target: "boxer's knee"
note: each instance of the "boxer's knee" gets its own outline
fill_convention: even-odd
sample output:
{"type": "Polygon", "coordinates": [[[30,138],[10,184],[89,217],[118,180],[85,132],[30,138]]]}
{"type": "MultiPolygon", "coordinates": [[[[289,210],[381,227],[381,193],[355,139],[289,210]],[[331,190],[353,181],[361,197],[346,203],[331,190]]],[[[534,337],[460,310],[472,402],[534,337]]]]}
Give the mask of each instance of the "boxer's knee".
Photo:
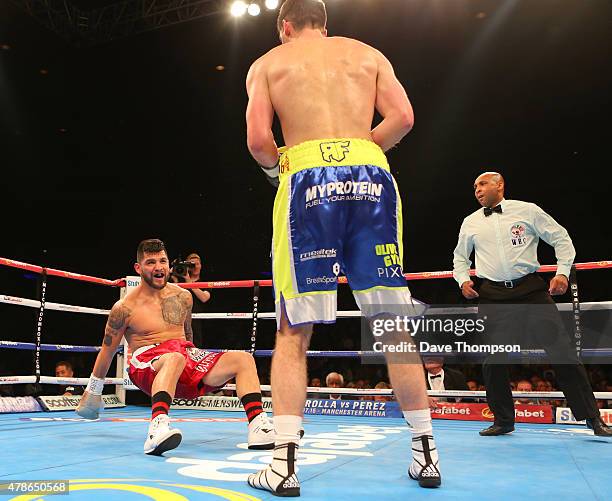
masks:
{"type": "Polygon", "coordinates": [[[256,366],[254,358],[250,353],[244,352],[236,352],[232,354],[233,358],[233,362],[236,369],[236,373],[243,371],[251,371],[256,372],[256,366]]]}
{"type": "Polygon", "coordinates": [[[277,332],[276,339],[276,351],[290,351],[299,354],[305,354],[308,348],[312,331],[312,326],[310,325],[294,327],[290,327],[287,323],[286,325],[281,325],[281,329],[277,332]]]}

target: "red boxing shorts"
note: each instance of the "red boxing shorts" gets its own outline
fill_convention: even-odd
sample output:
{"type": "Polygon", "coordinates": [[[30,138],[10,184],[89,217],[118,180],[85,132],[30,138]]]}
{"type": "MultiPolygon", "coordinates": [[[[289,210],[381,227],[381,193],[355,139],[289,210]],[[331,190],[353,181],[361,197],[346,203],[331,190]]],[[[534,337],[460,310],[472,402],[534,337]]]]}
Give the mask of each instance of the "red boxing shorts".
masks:
{"type": "Polygon", "coordinates": [[[217,387],[210,387],[201,381],[214,367],[223,354],[205,351],[197,348],[190,342],[180,339],[172,339],[159,344],[141,347],[132,354],[128,373],[132,382],[144,392],[150,395],[153,382],[157,374],[151,365],[165,353],[180,353],[186,358],[186,365],[177,383],[175,397],[182,398],[197,398],[217,389],[217,387]]]}

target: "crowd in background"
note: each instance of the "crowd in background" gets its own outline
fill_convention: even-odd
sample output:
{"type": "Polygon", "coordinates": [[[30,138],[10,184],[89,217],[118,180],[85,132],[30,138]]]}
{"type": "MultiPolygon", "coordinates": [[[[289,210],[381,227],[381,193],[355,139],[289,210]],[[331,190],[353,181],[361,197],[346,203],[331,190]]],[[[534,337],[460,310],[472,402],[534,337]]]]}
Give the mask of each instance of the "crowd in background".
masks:
{"type": "MultiPolygon", "coordinates": [[[[385,374],[382,378],[378,372],[366,371],[354,371],[349,368],[344,370],[340,368],[342,364],[337,364],[335,370],[326,374],[309,370],[309,387],[319,388],[324,381],[326,387],[361,389],[392,389],[391,385],[385,374]]],[[[524,365],[512,367],[511,373],[511,391],[526,392],[554,392],[561,391],[556,382],[554,372],[546,365],[524,365]]],[[[480,373],[480,366],[476,365],[470,366],[443,365],[443,371],[453,374],[452,384],[448,384],[449,378],[445,378],[444,390],[458,390],[481,391],[485,390],[480,373]]],[[[587,372],[594,392],[612,392],[612,369],[608,366],[587,366],[587,372]]],[[[336,395],[324,393],[310,393],[308,398],[339,398],[361,400],[371,400],[386,401],[394,398],[380,395],[336,395]]],[[[520,397],[515,399],[516,403],[531,405],[540,405],[567,406],[565,399],[534,398],[520,397]]],[[[433,389],[429,383],[433,371],[437,369],[437,361],[430,366],[426,358],[424,368],[429,389],[433,389]]],[[[597,400],[598,408],[612,408],[612,399],[608,400],[597,400]]],[[[452,398],[451,401],[486,402],[486,399],[471,398],[467,399],[458,399],[452,398]]],[[[436,401],[448,399],[440,398],[430,398],[430,403],[433,408],[436,401]]]]}
{"type": "MultiPolygon", "coordinates": [[[[314,364],[309,370],[308,387],[313,388],[340,388],[360,390],[367,389],[393,389],[383,366],[361,366],[331,359],[324,364],[314,364]]],[[[561,390],[556,383],[554,372],[547,365],[528,365],[511,367],[511,390],[521,392],[553,392],[561,390]]],[[[479,365],[444,365],[445,379],[444,390],[460,390],[485,391],[479,365]],[[454,375],[449,379],[448,374],[454,375]]],[[[83,388],[77,385],[62,385],[19,384],[21,385],[0,385],[0,396],[81,395],[83,388]]],[[[612,368],[608,366],[587,366],[587,372],[594,392],[612,392],[612,368]]],[[[308,399],[330,399],[388,401],[394,400],[393,395],[349,395],[330,392],[309,392],[308,399]]],[[[566,407],[567,403],[563,398],[553,399],[517,397],[514,403],[529,405],[548,405],[566,407]]],[[[64,360],[56,364],[56,377],[84,377],[84,372],[73,372],[73,364],[64,360]]],[[[435,408],[439,401],[487,402],[485,398],[450,398],[430,397],[430,407],[435,408]]],[[[432,372],[425,369],[429,364],[423,364],[428,389],[438,389],[435,384],[430,384],[432,372]]],[[[612,400],[598,400],[597,404],[600,409],[612,409],[612,400]]],[[[261,383],[269,384],[269,366],[265,371],[259,370],[261,383]]],[[[235,392],[224,390],[216,395],[232,396],[235,392]]],[[[107,392],[112,392],[114,386],[107,386],[107,392]]],[[[270,392],[264,391],[263,396],[270,396],[270,392]]],[[[135,398],[133,403],[139,403],[139,399],[135,398]]],[[[128,392],[129,395],[140,392],[128,392]]],[[[147,398],[141,403],[148,403],[147,398]]]]}
{"type": "MultiPolygon", "coordinates": [[[[352,389],[391,389],[386,369],[383,365],[362,365],[360,359],[314,358],[309,360],[309,387],[347,388],[352,389]]],[[[424,370],[428,389],[439,389],[433,378],[438,370],[444,370],[444,390],[457,390],[484,391],[485,387],[482,382],[481,366],[477,364],[447,365],[440,360],[426,357],[424,361],[424,370]]],[[[529,392],[547,392],[560,391],[554,372],[548,365],[516,365],[510,367],[511,387],[512,391],[529,392]]],[[[80,394],[83,389],[75,385],[67,386],[24,384],[20,385],[0,385],[0,396],[12,396],[61,395],[80,394]]],[[[55,363],[55,376],[60,377],[86,377],[90,362],[83,359],[83,354],[74,354],[55,363]]],[[[592,365],[585,367],[594,392],[612,392],[612,367],[592,365]]],[[[310,393],[309,398],[351,399],[385,401],[392,400],[393,396],[373,395],[363,395],[351,396],[329,393],[310,393]]],[[[530,404],[550,404],[556,406],[565,406],[564,399],[539,399],[522,397],[514,399],[517,403],[530,404]]],[[[258,370],[262,384],[269,384],[269,359],[258,359],[258,370]]],[[[612,400],[596,400],[599,408],[612,408],[612,400]]],[[[469,399],[469,401],[487,401],[483,399],[469,399]]],[[[234,395],[231,391],[219,394],[234,395]]]]}

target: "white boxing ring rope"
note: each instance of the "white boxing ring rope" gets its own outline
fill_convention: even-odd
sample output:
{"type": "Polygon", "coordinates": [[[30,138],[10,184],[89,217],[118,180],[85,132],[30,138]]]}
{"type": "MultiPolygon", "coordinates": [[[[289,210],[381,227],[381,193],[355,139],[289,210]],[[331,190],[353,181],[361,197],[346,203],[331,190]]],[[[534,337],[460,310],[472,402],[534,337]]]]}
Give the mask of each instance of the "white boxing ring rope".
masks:
{"type": "MultiPolygon", "coordinates": [[[[49,302],[45,303],[45,309],[98,315],[108,315],[111,310],[49,302]]],[[[253,319],[253,312],[219,312],[217,313],[196,313],[192,314],[192,319],[215,319],[220,320],[253,319]]],[[[457,308],[441,308],[431,307],[425,312],[425,316],[430,315],[444,314],[448,315],[457,314],[472,314],[477,313],[477,307],[457,308]]],[[[40,301],[3,294],[0,294],[0,303],[13,304],[15,305],[36,308],[40,308],[40,301]]],[[[591,311],[612,309],[612,301],[602,301],[600,302],[587,302],[581,303],[581,311],[591,311]]],[[[360,310],[337,311],[337,318],[357,318],[361,316],[360,310]]],[[[268,320],[276,319],[276,312],[264,312],[256,314],[258,318],[268,320]]],[[[572,311],[572,303],[557,303],[557,308],[561,311],[572,311]]]]}
{"type": "MultiPolygon", "coordinates": [[[[0,257],[0,264],[45,274],[105,285],[124,287],[127,279],[121,279],[112,281],[58,270],[44,268],[0,257]]],[[[87,385],[89,378],[60,378],[49,376],[31,376],[0,376],[0,384],[22,384],[27,383],[87,385]]],[[[336,394],[360,396],[368,395],[393,396],[393,389],[364,389],[308,387],[308,393],[321,394],[336,394]]],[[[274,312],[257,313],[246,312],[242,313],[201,313],[192,315],[192,319],[216,319],[220,320],[245,319],[277,319],[274,312]]],[[[209,282],[178,284],[187,288],[225,288],[263,286],[271,286],[271,281],[228,281],[224,282],[209,282]]],[[[57,303],[45,302],[45,309],[107,316],[110,310],[57,303]]],[[[446,390],[440,391],[428,390],[428,395],[433,397],[486,398],[486,391],[456,391],[446,390]]],[[[554,399],[565,398],[563,392],[522,392],[512,391],[514,398],[554,399]]],[[[1,294],[0,303],[11,304],[35,308],[40,308],[41,301],[1,294]]],[[[429,309],[425,315],[468,313],[477,313],[477,308],[434,308],[429,309]]],[[[416,280],[453,277],[451,272],[406,273],[407,278],[416,280]]],[[[105,378],[106,385],[116,385],[118,397],[125,403],[124,389],[130,389],[123,377],[105,378]]],[[[612,301],[580,303],[580,311],[612,309],[612,301]]],[[[612,261],[601,261],[592,263],[582,263],[574,266],[578,269],[603,269],[612,268],[612,261]]],[[[361,316],[361,311],[338,311],[337,318],[357,318],[361,316]]],[[[575,311],[575,305],[571,303],[557,303],[559,311],[575,311]]],[[[612,392],[594,392],[596,399],[612,399],[612,392]]],[[[33,343],[19,343],[8,341],[0,341],[0,347],[9,348],[16,344],[27,345],[33,343]]],[[[84,349],[71,349],[67,351],[97,351],[100,347],[75,347],[84,349]]],[[[57,352],[64,348],[76,348],[70,345],[44,345],[55,347],[57,352]]],[[[328,356],[331,352],[307,352],[311,356],[328,356]]],[[[555,271],[556,266],[544,266],[539,271],[555,271]]],[[[121,375],[121,364],[117,360],[117,376],[121,375]]],[[[270,385],[261,385],[262,391],[271,391],[270,385]]],[[[235,385],[227,385],[222,389],[235,390],[235,385]]],[[[346,283],[345,277],[339,277],[339,283],[346,283]]],[[[214,350],[218,351],[249,351],[247,350],[214,350]]],[[[118,350],[119,357],[123,357],[123,350],[118,350]]],[[[535,353],[543,350],[527,350],[535,353]]],[[[366,354],[369,352],[350,352],[353,353],[366,354]]],[[[263,353],[270,350],[258,350],[263,353]]],[[[586,352],[599,350],[583,350],[586,352]]],[[[476,274],[471,269],[471,275],[476,274]]]]}
{"type": "MultiPolygon", "coordinates": [[[[362,389],[327,387],[308,387],[306,392],[314,394],[335,394],[359,396],[393,396],[393,389],[362,389]]],[[[486,397],[486,391],[442,390],[427,390],[428,395],[435,397],[480,398],[486,397]]],[[[551,399],[565,399],[564,393],[559,391],[549,392],[525,392],[513,391],[512,395],[516,398],[551,399]]],[[[89,378],[61,378],[45,376],[41,376],[39,383],[44,384],[77,385],[87,385],[89,378]]],[[[36,382],[36,376],[13,376],[9,377],[0,377],[0,384],[16,384],[36,382]]],[[[594,392],[595,398],[605,400],[612,399],[612,392],[594,392]]],[[[105,384],[123,385],[125,380],[118,378],[105,378],[105,384]]],[[[236,384],[227,384],[220,390],[236,390],[236,384]]],[[[261,391],[271,391],[272,387],[268,385],[261,385],[261,391]]]]}

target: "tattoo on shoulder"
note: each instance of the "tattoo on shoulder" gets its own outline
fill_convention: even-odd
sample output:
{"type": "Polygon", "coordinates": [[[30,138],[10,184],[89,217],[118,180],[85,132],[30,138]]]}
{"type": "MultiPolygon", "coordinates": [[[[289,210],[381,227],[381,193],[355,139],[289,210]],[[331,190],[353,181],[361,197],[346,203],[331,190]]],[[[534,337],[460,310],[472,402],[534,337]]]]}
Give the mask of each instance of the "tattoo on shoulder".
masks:
{"type": "Polygon", "coordinates": [[[126,321],[131,314],[131,310],[123,305],[121,305],[112,309],[109,315],[108,324],[114,329],[120,329],[124,326],[126,321]]]}
{"type": "Polygon", "coordinates": [[[131,310],[123,305],[111,308],[105,331],[103,343],[106,346],[111,346],[113,343],[113,339],[120,334],[120,330],[125,326],[127,320],[131,314],[131,310]]]}
{"type": "Polygon", "coordinates": [[[162,314],[164,319],[168,324],[175,325],[182,325],[190,308],[189,299],[181,293],[164,298],[161,302],[162,314]]]}
{"type": "Polygon", "coordinates": [[[183,289],[180,294],[180,298],[183,303],[188,307],[191,306],[192,302],[192,296],[191,292],[188,291],[183,289]]]}

